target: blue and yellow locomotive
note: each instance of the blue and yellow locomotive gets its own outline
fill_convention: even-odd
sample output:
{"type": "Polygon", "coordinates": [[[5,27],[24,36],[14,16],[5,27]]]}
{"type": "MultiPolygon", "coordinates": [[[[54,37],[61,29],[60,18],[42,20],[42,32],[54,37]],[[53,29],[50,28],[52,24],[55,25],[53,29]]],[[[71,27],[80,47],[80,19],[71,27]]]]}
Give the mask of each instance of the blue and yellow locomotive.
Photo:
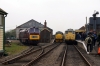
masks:
{"type": "Polygon", "coordinates": [[[55,35],[55,41],[56,43],[63,42],[64,41],[64,37],[63,32],[59,31],[57,31],[55,35]]]}
{"type": "Polygon", "coordinates": [[[66,30],[64,35],[65,41],[65,43],[70,44],[77,44],[77,42],[75,40],[76,34],[75,36],[75,31],[73,29],[69,29],[67,30],[66,30]]]}

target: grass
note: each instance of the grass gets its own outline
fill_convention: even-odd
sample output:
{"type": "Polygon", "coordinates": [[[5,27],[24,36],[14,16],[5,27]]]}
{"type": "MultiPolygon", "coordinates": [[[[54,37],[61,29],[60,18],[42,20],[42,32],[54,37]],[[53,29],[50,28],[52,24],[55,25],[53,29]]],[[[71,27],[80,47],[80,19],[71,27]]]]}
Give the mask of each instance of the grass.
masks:
{"type": "Polygon", "coordinates": [[[17,54],[24,50],[28,48],[28,46],[20,45],[17,44],[19,43],[11,43],[11,46],[7,46],[9,47],[5,46],[6,53],[8,53],[8,55],[12,55],[17,54]]]}

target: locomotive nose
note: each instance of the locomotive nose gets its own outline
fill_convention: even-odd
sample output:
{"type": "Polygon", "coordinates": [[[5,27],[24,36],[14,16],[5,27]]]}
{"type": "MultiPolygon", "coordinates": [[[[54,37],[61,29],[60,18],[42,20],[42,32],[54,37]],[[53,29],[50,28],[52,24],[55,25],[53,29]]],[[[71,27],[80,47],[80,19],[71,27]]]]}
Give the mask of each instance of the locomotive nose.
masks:
{"type": "Polygon", "coordinates": [[[40,38],[39,35],[30,35],[29,38],[31,40],[38,40],[40,38]]]}

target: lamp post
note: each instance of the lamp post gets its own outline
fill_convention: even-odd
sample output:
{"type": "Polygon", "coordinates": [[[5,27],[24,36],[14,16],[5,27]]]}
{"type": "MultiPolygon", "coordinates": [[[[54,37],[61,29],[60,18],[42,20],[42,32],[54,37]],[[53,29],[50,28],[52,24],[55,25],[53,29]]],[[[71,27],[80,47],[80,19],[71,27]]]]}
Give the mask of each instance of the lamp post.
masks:
{"type": "Polygon", "coordinates": [[[93,16],[92,14],[94,22],[93,26],[93,30],[96,31],[96,15],[100,13],[97,11],[98,12],[94,12],[93,16]]]}

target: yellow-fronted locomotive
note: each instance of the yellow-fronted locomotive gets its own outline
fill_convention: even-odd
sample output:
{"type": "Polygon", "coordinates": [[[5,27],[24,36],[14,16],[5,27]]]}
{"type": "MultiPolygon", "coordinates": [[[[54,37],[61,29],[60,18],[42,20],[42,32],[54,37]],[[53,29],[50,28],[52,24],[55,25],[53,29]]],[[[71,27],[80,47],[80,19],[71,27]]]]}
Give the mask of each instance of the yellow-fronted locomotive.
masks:
{"type": "Polygon", "coordinates": [[[75,31],[73,29],[69,29],[67,30],[66,30],[64,35],[65,41],[65,43],[70,44],[77,44],[77,42],[75,40],[76,34],[75,36],[75,31]]]}
{"type": "Polygon", "coordinates": [[[33,28],[31,28],[20,30],[19,34],[19,38],[20,42],[24,44],[28,44],[37,45],[39,43],[40,37],[40,33],[39,28],[31,27],[33,28]]]}
{"type": "Polygon", "coordinates": [[[64,37],[63,32],[59,31],[57,31],[55,35],[55,42],[63,42],[64,41],[64,37]]]}

